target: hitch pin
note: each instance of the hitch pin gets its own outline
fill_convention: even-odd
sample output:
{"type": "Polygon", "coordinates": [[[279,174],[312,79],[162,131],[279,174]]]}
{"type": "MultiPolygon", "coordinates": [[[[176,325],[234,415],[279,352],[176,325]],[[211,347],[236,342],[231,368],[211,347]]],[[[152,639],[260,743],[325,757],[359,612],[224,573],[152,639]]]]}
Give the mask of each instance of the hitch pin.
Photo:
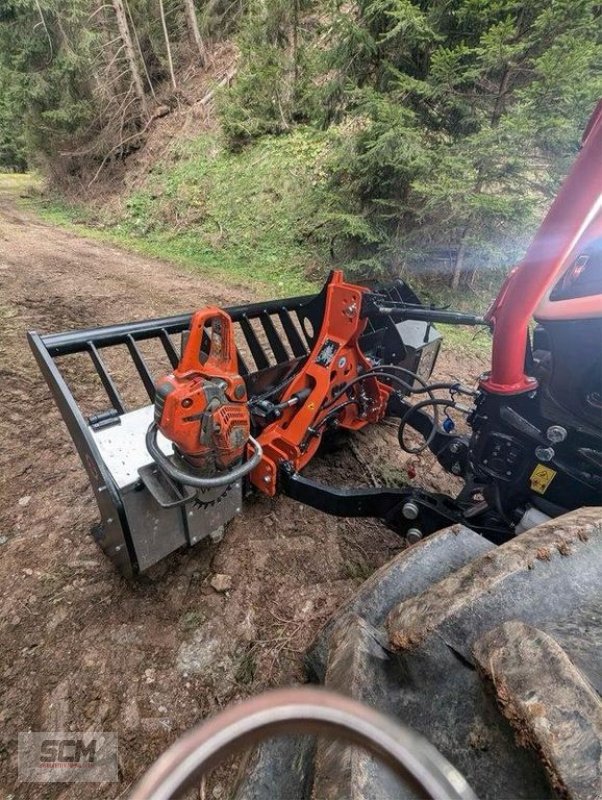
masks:
{"type": "Polygon", "coordinates": [[[301,404],[308,398],[312,389],[306,388],[297,392],[287,401],[282,405],[286,407],[291,407],[296,405],[301,404]]]}
{"type": "Polygon", "coordinates": [[[286,408],[295,406],[299,404],[299,398],[296,394],[288,400],[278,404],[278,408],[286,408]]]}
{"type": "Polygon", "coordinates": [[[293,406],[299,405],[305,401],[311,392],[310,388],[307,388],[295,393],[289,400],[277,404],[273,407],[276,411],[280,411],[286,408],[295,407],[293,406]]]}

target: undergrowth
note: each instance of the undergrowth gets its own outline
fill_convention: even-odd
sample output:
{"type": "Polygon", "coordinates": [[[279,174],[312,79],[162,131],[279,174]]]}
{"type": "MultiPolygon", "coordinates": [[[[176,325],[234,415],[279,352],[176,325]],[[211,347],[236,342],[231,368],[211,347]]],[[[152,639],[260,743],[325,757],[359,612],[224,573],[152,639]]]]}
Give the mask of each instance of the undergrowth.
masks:
{"type": "Polygon", "coordinates": [[[217,275],[232,282],[243,282],[262,290],[265,285],[273,296],[282,296],[312,291],[319,285],[324,255],[319,246],[309,240],[312,219],[322,212],[325,205],[324,190],[320,181],[321,159],[326,147],[326,134],[307,130],[299,130],[286,137],[267,137],[242,153],[232,153],[223,148],[217,136],[207,134],[174,145],[167,159],[154,165],[143,187],[128,196],[118,214],[47,199],[33,201],[40,214],[59,224],[83,224],[97,235],[146,254],[172,260],[197,270],[217,275]]]}
{"type": "Polygon", "coordinates": [[[316,286],[308,276],[319,266],[320,252],[304,237],[304,227],[320,207],[319,175],[321,158],[325,148],[325,136],[309,130],[299,130],[287,137],[267,137],[242,154],[224,150],[217,136],[206,135],[178,145],[173,150],[169,161],[155,165],[145,187],[127,198],[125,219],[117,224],[116,230],[133,237],[141,237],[194,262],[204,269],[249,282],[269,284],[276,296],[312,290],[316,286]]]}

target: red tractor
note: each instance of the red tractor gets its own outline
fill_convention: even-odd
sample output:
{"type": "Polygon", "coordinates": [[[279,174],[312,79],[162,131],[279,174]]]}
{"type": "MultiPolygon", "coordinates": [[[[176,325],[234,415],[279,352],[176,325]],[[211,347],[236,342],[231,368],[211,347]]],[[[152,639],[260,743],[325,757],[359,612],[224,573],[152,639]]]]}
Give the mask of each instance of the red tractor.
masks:
{"type": "MultiPolygon", "coordinates": [[[[377,517],[415,546],[402,554],[404,566],[421,559],[421,579],[406,593],[400,576],[386,603],[365,617],[356,603],[333,642],[335,623],[310,657],[310,672],[321,681],[337,666],[329,661],[333,646],[346,654],[383,646],[363,623],[381,628],[388,615],[392,651],[420,648],[430,631],[441,631],[439,646],[455,654],[440,656],[487,673],[489,659],[513,650],[518,661],[538,657],[520,648],[526,631],[503,629],[497,641],[475,637],[443,623],[462,600],[480,608],[473,593],[482,585],[495,597],[504,561],[531,565],[555,552],[564,555],[590,541],[579,572],[539,584],[532,603],[564,609],[583,634],[583,608],[599,619],[591,598],[600,594],[600,532],[586,510],[574,538],[559,535],[554,519],[602,501],[602,102],[591,118],[577,159],[519,266],[512,271],[484,317],[424,306],[406,283],[370,288],[345,282],[341,272],[333,272],[320,294],[225,309],[207,308],[189,315],[44,336],[29,333],[30,344],[88,471],[102,517],[94,533],[98,544],[126,575],[143,571],[175,549],[221,533],[222,526],[241,509],[247,492],[281,493],[334,516],[377,517]],[[457,497],[409,487],[360,488],[326,485],[304,476],[303,470],[332,430],[354,431],[388,417],[399,418],[399,445],[411,453],[428,447],[443,467],[465,481],[457,497]],[[487,326],[493,334],[492,366],[475,387],[430,381],[441,340],[436,323],[487,326]],[[87,352],[104,388],[107,406],[84,418],[54,359],[87,352]],[[128,354],[149,399],[138,408],[129,409],[102,359],[102,348],[119,346],[128,354]],[[171,366],[156,383],[139,345],[144,340],[159,340],[171,366]],[[435,564],[428,557],[447,540],[441,528],[457,537],[435,564]],[[468,433],[456,433],[450,410],[465,413],[468,433]],[[411,427],[424,439],[419,447],[409,447],[404,434],[411,427]],[[468,537],[469,564],[461,565],[462,537],[468,537]],[[454,563],[440,586],[439,566],[454,563]],[[440,589],[416,603],[429,586],[440,589]],[[173,335],[183,336],[179,353],[173,335]]],[[[514,623],[513,615],[494,615],[481,594],[483,613],[465,617],[484,636],[494,622],[514,623]]],[[[546,639],[542,663],[559,664],[557,678],[574,687],[560,656],[546,639]]],[[[484,791],[487,781],[469,758],[461,770],[484,791]]],[[[591,665],[591,652],[572,643],[568,653],[591,665]]],[[[361,601],[369,610],[376,605],[374,580],[361,601]]],[[[405,716],[419,728],[421,717],[408,698],[405,716]]],[[[454,694],[441,677],[441,698],[453,705],[454,694]]],[[[584,715],[588,719],[590,694],[580,686],[584,715]]],[[[599,718],[583,735],[599,754],[593,732],[599,718]]],[[[433,655],[423,651],[423,668],[428,677],[433,655]]],[[[341,689],[354,676],[339,677],[331,685],[341,689]]],[[[449,750],[427,725],[429,738],[449,750]]],[[[599,651],[596,679],[591,679],[600,692],[599,651]]],[[[564,794],[594,798],[602,795],[598,793],[564,794]]],[[[438,682],[425,679],[432,693],[438,682]]],[[[420,671],[416,661],[403,668],[420,671]]],[[[516,763],[517,775],[529,767],[516,763]]],[[[462,691],[477,691],[468,682],[462,691]]],[[[557,785],[566,788],[565,773],[557,785]]]]}

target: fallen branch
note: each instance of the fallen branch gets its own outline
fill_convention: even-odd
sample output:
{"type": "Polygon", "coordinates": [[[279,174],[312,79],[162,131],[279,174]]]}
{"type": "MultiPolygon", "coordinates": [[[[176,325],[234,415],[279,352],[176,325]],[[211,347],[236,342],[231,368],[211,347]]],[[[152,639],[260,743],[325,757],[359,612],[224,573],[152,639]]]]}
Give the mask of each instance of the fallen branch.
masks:
{"type": "MultiPolygon", "coordinates": [[[[164,107],[158,107],[162,113],[151,115],[144,127],[139,131],[127,137],[110,149],[103,159],[96,173],[87,185],[87,190],[95,183],[106,164],[113,154],[121,149],[126,144],[134,139],[143,136],[155,120],[159,117],[165,115],[164,107]]],[[[194,104],[204,106],[211,101],[218,89],[230,83],[236,74],[236,68],[232,68],[226,74],[206,95],[194,104]]]]}
{"type": "Polygon", "coordinates": [[[226,74],[222,80],[202,98],[194,103],[197,105],[203,106],[210,102],[213,98],[218,89],[230,83],[236,74],[237,70],[235,67],[228,72],[226,74]]]}

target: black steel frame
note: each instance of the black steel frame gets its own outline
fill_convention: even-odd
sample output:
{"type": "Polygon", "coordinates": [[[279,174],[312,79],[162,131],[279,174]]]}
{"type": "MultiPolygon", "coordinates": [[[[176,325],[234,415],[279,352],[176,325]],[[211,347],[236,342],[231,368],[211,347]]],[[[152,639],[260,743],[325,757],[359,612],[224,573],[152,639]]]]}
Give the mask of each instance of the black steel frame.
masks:
{"type": "Polygon", "coordinates": [[[413,527],[419,529],[421,537],[425,537],[445,527],[456,524],[467,525],[495,544],[501,544],[510,537],[509,527],[490,515],[478,517],[465,513],[476,506],[471,500],[464,501],[441,493],[427,492],[408,486],[375,488],[367,487],[346,487],[328,486],[294,471],[285,463],[279,470],[279,490],[294,500],[334,516],[379,519],[400,536],[406,536],[413,527]],[[404,505],[410,502],[419,508],[419,519],[407,518],[403,511],[404,505]]]}
{"type": "MultiPolygon", "coordinates": [[[[151,403],[154,401],[154,385],[151,373],[137,344],[141,341],[159,338],[171,366],[177,366],[179,356],[170,337],[188,330],[191,314],[182,315],[46,335],[41,335],[34,331],[28,332],[27,337],[34,356],[63,418],[90,479],[102,517],[121,527],[121,534],[112,537],[123,542],[117,551],[109,554],[126,575],[137,571],[136,557],[120,493],[111,475],[104,466],[88,424],[56,362],[57,358],[80,353],[88,353],[106,394],[110,407],[109,416],[117,416],[126,413],[127,407],[102,358],[101,349],[121,345],[126,347],[151,403]]],[[[303,324],[304,317],[300,310],[315,296],[311,295],[234,307],[226,309],[234,321],[240,323],[246,341],[258,369],[265,368],[269,361],[249,321],[259,319],[275,354],[289,358],[274,328],[270,315],[277,315],[287,336],[292,352],[299,356],[306,355],[311,342],[303,324]],[[296,314],[306,339],[304,344],[290,314],[296,314]]],[[[249,368],[239,353],[239,364],[242,375],[249,375],[249,368]]]]}

